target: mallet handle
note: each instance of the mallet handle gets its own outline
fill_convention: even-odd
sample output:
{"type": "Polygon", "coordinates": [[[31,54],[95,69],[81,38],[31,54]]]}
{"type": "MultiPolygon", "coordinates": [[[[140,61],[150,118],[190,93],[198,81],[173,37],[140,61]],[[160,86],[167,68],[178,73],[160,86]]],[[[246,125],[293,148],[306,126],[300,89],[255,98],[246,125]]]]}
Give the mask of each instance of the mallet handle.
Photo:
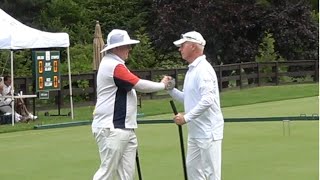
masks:
{"type": "Polygon", "coordinates": [[[178,113],[175,105],[173,101],[174,100],[170,100],[170,103],[173,111],[176,116],[178,113]]]}
{"type": "MultiPolygon", "coordinates": [[[[184,174],[184,179],[186,180],[188,179],[187,176],[186,164],[185,155],[183,139],[183,133],[181,125],[178,125],[179,135],[180,140],[180,144],[182,159],[184,174]]],[[[173,111],[176,116],[178,113],[175,105],[173,101],[174,100],[170,100],[170,103],[173,111]]]]}

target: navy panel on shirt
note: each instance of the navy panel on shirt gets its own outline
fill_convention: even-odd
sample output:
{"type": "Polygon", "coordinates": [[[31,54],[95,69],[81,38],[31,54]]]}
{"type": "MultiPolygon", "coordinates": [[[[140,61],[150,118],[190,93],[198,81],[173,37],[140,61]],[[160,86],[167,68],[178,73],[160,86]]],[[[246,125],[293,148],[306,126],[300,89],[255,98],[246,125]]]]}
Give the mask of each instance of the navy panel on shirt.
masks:
{"type": "Polygon", "coordinates": [[[115,128],[125,128],[126,111],[127,103],[127,92],[125,89],[121,88],[119,88],[116,93],[114,108],[114,112],[113,123],[115,128]]]}
{"type": "Polygon", "coordinates": [[[134,85],[133,83],[132,85],[132,83],[116,77],[114,75],[114,80],[115,84],[117,87],[122,89],[128,92],[129,91],[131,91],[134,85]]]}
{"type": "Polygon", "coordinates": [[[114,107],[114,112],[113,123],[115,128],[127,128],[125,127],[125,123],[127,108],[127,92],[131,91],[133,87],[139,80],[139,78],[130,72],[123,64],[118,64],[120,65],[117,65],[114,71],[114,76],[113,76],[115,84],[118,88],[116,92],[115,102],[114,107]]]}

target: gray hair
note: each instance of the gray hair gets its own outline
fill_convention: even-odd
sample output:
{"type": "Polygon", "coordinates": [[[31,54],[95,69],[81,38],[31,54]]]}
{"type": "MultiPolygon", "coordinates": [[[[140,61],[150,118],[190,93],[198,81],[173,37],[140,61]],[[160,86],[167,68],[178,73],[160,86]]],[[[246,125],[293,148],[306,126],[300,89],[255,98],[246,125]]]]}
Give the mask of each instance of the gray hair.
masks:
{"type": "Polygon", "coordinates": [[[204,46],[200,44],[196,43],[193,44],[198,48],[196,49],[198,49],[202,51],[204,51],[204,46]]]}

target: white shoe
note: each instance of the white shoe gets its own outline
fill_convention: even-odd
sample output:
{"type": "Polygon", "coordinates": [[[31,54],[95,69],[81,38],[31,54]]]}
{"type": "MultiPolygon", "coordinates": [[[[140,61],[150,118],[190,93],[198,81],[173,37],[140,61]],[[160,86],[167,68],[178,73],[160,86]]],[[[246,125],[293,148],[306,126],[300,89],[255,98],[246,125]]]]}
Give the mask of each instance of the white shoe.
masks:
{"type": "Polygon", "coordinates": [[[21,115],[19,116],[16,115],[15,118],[15,122],[20,122],[22,120],[22,116],[21,115]]]}
{"type": "Polygon", "coordinates": [[[35,120],[39,117],[33,115],[30,113],[28,117],[33,120],[35,120]]]}

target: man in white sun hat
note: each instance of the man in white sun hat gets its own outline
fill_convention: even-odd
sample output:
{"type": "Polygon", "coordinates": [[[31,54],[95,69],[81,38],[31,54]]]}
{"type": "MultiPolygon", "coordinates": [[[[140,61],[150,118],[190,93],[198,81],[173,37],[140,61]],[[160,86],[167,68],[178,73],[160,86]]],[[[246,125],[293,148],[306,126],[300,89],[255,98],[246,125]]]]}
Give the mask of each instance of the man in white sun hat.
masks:
{"type": "Polygon", "coordinates": [[[206,42],[201,34],[195,31],[191,31],[181,35],[181,39],[173,42],[179,48],[182,58],[188,62],[189,68],[186,74],[182,91],[175,88],[167,92],[176,100],[182,102],[184,105],[185,114],[179,113],[174,117],[175,123],[179,125],[187,124],[188,130],[188,148],[186,160],[187,174],[189,180],[221,180],[221,150],[223,135],[224,121],[220,105],[218,82],[215,71],[211,65],[206,59],[206,57],[203,53],[206,42]]]}
{"type": "Polygon", "coordinates": [[[93,180],[111,180],[115,179],[124,180],[133,180],[135,171],[135,162],[137,146],[137,139],[134,131],[137,127],[137,100],[136,91],[147,93],[158,91],[170,88],[167,77],[164,77],[160,83],[141,79],[129,71],[124,63],[128,58],[131,49],[131,45],[139,43],[139,41],[131,39],[126,30],[114,29],[108,34],[106,47],[101,52],[107,51],[100,64],[97,76],[97,102],[93,114],[92,131],[98,146],[101,162],[100,166],[94,175],[93,180]]]}

